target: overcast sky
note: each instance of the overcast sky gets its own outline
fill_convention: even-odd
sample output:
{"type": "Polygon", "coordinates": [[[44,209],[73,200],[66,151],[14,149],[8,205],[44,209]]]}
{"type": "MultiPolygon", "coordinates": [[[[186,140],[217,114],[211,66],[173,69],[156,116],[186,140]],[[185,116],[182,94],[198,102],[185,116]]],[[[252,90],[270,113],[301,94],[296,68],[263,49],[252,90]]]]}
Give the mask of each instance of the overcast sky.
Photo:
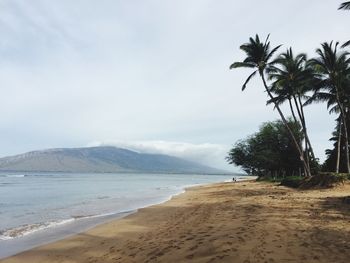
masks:
{"type": "MultiPolygon", "coordinates": [[[[245,92],[241,92],[241,86],[249,72],[244,70],[229,71],[229,64],[244,57],[238,46],[256,33],[264,37],[270,32],[272,45],[283,44],[282,51],[291,45],[296,52],[307,52],[311,58],[320,42],[334,40],[344,41],[350,38],[350,12],[337,10],[340,1],[328,0],[288,0],[243,1],[221,0],[122,0],[90,0],[42,0],[0,0],[0,156],[11,155],[27,151],[55,147],[72,147],[105,144],[112,144],[150,152],[168,153],[196,160],[213,166],[226,168],[224,158],[231,145],[238,140],[256,131],[262,122],[278,119],[278,114],[265,105],[266,95],[261,84],[258,80],[252,82],[245,92]]],[[[331,145],[328,141],[333,129],[335,116],[329,116],[323,104],[307,107],[307,118],[311,139],[318,157],[324,160],[324,150],[331,145]]]]}

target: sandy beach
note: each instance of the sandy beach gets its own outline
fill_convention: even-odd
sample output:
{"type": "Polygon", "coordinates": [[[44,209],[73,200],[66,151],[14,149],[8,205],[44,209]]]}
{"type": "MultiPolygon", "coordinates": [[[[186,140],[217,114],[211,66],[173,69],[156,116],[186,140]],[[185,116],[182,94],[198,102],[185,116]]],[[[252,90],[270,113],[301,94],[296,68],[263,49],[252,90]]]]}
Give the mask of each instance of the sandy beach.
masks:
{"type": "Polygon", "coordinates": [[[38,263],[43,262],[160,262],[240,262],[244,263],[273,262],[349,262],[350,254],[350,204],[343,202],[344,196],[350,195],[350,184],[331,189],[304,191],[291,189],[267,183],[251,182],[225,183],[189,188],[186,192],[165,203],[142,209],[136,213],[97,227],[91,230],[63,240],[28,251],[0,261],[1,263],[28,262],[38,263]]]}

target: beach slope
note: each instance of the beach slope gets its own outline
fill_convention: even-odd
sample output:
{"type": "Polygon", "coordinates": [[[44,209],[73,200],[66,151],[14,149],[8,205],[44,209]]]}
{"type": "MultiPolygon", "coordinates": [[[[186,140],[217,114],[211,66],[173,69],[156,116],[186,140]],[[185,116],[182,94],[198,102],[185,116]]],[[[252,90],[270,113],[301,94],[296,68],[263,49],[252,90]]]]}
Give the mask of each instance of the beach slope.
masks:
{"type": "Polygon", "coordinates": [[[184,193],[163,204],[145,208],[125,218],[113,221],[72,237],[22,253],[1,261],[1,263],[30,262],[131,262],[240,262],[244,263],[273,262],[349,262],[350,254],[350,205],[343,201],[343,197],[350,194],[350,184],[335,189],[304,191],[299,191],[267,183],[249,182],[226,183],[190,188],[184,193]]]}

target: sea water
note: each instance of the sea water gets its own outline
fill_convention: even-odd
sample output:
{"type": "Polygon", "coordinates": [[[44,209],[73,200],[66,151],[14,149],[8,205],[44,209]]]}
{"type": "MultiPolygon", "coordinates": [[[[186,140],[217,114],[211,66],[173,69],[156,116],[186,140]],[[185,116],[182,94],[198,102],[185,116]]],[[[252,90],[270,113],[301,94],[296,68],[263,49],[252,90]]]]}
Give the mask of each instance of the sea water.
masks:
{"type": "Polygon", "coordinates": [[[30,248],[60,239],[65,237],[88,229],[96,225],[131,213],[139,208],[163,202],[184,191],[185,186],[227,181],[232,180],[232,175],[155,174],[135,174],[127,173],[109,174],[37,173],[28,173],[18,174],[2,173],[0,177],[0,258],[6,257],[30,248]]]}

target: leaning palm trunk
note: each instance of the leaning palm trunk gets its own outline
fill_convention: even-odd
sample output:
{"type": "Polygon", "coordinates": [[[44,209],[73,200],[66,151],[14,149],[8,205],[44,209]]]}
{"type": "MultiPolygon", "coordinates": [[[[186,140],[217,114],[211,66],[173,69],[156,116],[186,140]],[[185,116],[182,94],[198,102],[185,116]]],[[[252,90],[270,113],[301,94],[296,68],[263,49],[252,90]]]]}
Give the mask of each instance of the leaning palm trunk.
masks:
{"type": "Polygon", "coordinates": [[[308,148],[310,151],[312,159],[314,160],[316,159],[315,156],[312,145],[311,144],[308,134],[306,126],[306,122],[305,117],[303,105],[300,98],[300,95],[298,95],[298,99],[300,106],[300,108],[302,116],[302,123],[305,135],[305,139],[308,145],[308,148]]]}
{"type": "Polygon", "coordinates": [[[346,118],[344,115],[343,119],[344,135],[345,147],[345,151],[346,163],[347,173],[350,173],[350,168],[349,157],[349,153],[348,136],[348,131],[346,122],[346,118]]]}
{"type": "Polygon", "coordinates": [[[299,122],[298,121],[295,114],[292,103],[290,97],[288,100],[291,112],[295,123],[299,122]]]}
{"type": "MultiPolygon", "coordinates": [[[[290,98],[288,99],[290,108],[294,122],[297,123],[299,123],[299,121],[296,116],[294,110],[292,102],[290,98]]],[[[301,148],[302,142],[301,140],[299,143],[299,147],[301,148]]]]}
{"type": "Polygon", "coordinates": [[[346,114],[343,107],[342,103],[340,102],[339,95],[337,87],[336,88],[336,95],[337,103],[339,107],[342,119],[342,121],[344,129],[344,143],[345,149],[346,165],[347,173],[350,173],[349,152],[349,148],[348,143],[349,143],[348,138],[348,132],[346,120],[346,114]]]}
{"type": "MultiPolygon", "coordinates": [[[[292,102],[290,98],[288,99],[290,108],[293,118],[293,119],[295,123],[299,123],[299,121],[296,116],[294,110],[292,102]]],[[[299,147],[302,148],[302,139],[299,143],[299,147]]],[[[309,163],[307,159],[307,163],[309,167],[309,163]]],[[[305,145],[305,146],[307,150],[307,145],[305,145]]]]}
{"type": "Polygon", "coordinates": [[[267,92],[272,102],[273,100],[275,107],[277,110],[283,122],[286,127],[295,146],[299,154],[301,162],[303,163],[304,171],[305,169],[305,174],[307,177],[311,176],[310,168],[309,167],[305,160],[304,155],[303,157],[303,152],[291,129],[288,124],[287,120],[285,118],[283,113],[280,108],[278,104],[275,100],[268,87],[263,72],[259,72],[260,75],[262,79],[265,89],[267,92]]]}
{"type": "Polygon", "coordinates": [[[304,135],[305,145],[305,161],[307,165],[309,168],[310,170],[309,152],[308,146],[307,135],[306,127],[304,117],[297,100],[295,95],[293,95],[293,99],[297,110],[300,121],[302,126],[302,130],[304,135]]]}
{"type": "Polygon", "coordinates": [[[313,149],[311,145],[307,131],[305,117],[302,103],[300,99],[300,95],[298,95],[298,100],[294,95],[293,97],[297,110],[298,114],[300,118],[303,130],[304,135],[305,137],[305,141],[307,153],[308,153],[309,150],[311,154],[311,156],[315,161],[315,157],[313,149]]]}
{"type": "Polygon", "coordinates": [[[341,142],[342,130],[342,121],[340,116],[338,123],[339,122],[338,134],[337,147],[336,165],[336,171],[334,172],[339,173],[340,157],[341,142]]]}

